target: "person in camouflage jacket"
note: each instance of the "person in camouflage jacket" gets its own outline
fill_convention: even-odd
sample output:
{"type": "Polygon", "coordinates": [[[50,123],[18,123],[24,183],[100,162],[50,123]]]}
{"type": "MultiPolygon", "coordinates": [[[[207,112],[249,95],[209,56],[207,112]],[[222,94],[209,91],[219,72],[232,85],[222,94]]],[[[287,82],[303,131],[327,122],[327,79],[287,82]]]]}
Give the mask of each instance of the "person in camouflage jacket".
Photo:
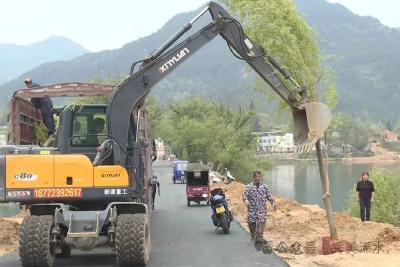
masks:
{"type": "Polygon", "coordinates": [[[260,171],[255,171],[253,175],[253,182],[247,185],[243,193],[243,200],[247,207],[248,211],[247,221],[251,236],[253,241],[255,238],[256,243],[260,243],[264,242],[263,235],[264,230],[266,222],[267,208],[267,201],[269,201],[273,207],[275,212],[276,208],[274,199],[270,190],[268,186],[262,182],[262,176],[260,171]]]}

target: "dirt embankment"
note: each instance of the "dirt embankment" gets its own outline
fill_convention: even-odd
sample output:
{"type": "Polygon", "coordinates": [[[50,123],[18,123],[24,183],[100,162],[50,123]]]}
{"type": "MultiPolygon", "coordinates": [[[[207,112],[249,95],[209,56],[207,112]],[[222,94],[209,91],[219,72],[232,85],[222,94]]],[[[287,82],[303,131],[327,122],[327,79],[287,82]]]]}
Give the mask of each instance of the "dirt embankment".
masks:
{"type": "MultiPolygon", "coordinates": [[[[336,213],[334,216],[339,239],[348,241],[353,244],[353,252],[347,253],[338,253],[328,256],[322,255],[322,237],[330,236],[325,211],[316,205],[302,205],[292,200],[276,197],[278,209],[275,213],[269,209],[265,237],[276,253],[287,260],[291,266],[377,266],[377,262],[382,262],[381,266],[400,266],[400,228],[388,224],[371,222],[367,224],[363,224],[357,219],[342,213],[336,213]]],[[[241,198],[245,185],[235,182],[228,185],[223,184],[213,185],[213,187],[221,187],[225,189],[236,219],[247,229],[246,218],[247,210],[241,198]]]]}
{"type": "Polygon", "coordinates": [[[0,256],[13,252],[18,248],[18,238],[20,226],[21,225],[17,222],[13,221],[4,219],[0,219],[0,256]]]}
{"type": "Polygon", "coordinates": [[[377,162],[398,163],[400,160],[398,153],[391,151],[381,147],[381,145],[377,143],[372,143],[371,146],[371,151],[374,152],[375,156],[368,157],[364,157],[344,158],[343,161],[345,163],[373,163],[377,162]]]}
{"type": "Polygon", "coordinates": [[[30,213],[26,211],[23,211],[12,217],[4,218],[0,218],[0,256],[16,251],[18,248],[18,238],[20,229],[20,225],[22,222],[24,217],[30,213]]]}

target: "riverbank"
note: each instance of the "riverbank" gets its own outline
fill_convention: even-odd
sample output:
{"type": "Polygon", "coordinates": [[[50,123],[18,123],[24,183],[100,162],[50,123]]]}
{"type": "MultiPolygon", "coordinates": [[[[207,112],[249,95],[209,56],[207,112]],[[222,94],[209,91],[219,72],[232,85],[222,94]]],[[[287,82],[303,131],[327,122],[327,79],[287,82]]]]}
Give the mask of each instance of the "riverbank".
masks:
{"type": "Polygon", "coordinates": [[[352,163],[375,163],[379,162],[392,163],[400,163],[400,158],[398,153],[384,148],[378,143],[373,143],[369,146],[371,146],[371,150],[375,155],[376,156],[366,157],[344,158],[343,159],[343,163],[351,164],[352,163]]]}
{"type": "MultiPolygon", "coordinates": [[[[399,153],[387,149],[382,147],[380,143],[373,143],[369,145],[371,150],[374,154],[374,156],[354,157],[329,157],[328,161],[333,163],[356,164],[373,164],[377,163],[390,164],[396,164],[400,163],[400,157],[399,153]]],[[[315,162],[317,161],[316,157],[307,158],[296,158],[293,153],[289,156],[285,157],[286,153],[278,156],[271,157],[276,163],[285,164],[292,164],[296,162],[315,162]]]]}
{"type": "MultiPolygon", "coordinates": [[[[376,262],[382,262],[384,266],[397,266],[400,259],[400,228],[389,224],[371,222],[363,225],[359,220],[344,213],[334,213],[335,221],[339,239],[348,241],[353,244],[353,252],[347,253],[338,253],[326,256],[322,254],[322,238],[330,235],[326,218],[325,211],[316,205],[302,205],[295,201],[283,198],[276,197],[277,211],[268,213],[267,224],[265,235],[266,239],[277,254],[285,259],[292,266],[376,266],[376,262]]],[[[228,185],[222,184],[212,185],[224,188],[230,201],[231,207],[237,221],[247,230],[246,217],[247,210],[242,201],[241,197],[244,189],[244,184],[234,182],[228,185]]]]}

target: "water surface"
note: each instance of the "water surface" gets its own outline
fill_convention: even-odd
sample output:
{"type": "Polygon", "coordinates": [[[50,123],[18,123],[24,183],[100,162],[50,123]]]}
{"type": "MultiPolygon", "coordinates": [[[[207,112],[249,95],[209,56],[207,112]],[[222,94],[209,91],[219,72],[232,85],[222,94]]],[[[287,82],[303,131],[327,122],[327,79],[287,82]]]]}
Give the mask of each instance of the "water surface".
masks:
{"type": "MultiPolygon", "coordinates": [[[[317,162],[311,161],[296,161],[296,163],[290,164],[279,164],[272,170],[264,172],[264,181],[271,186],[271,189],[280,196],[292,199],[304,204],[316,204],[323,207],[321,181],[317,162]]],[[[400,165],[391,163],[387,164],[382,163],[376,164],[355,164],[329,163],[329,169],[330,191],[332,197],[333,207],[334,211],[342,211],[346,209],[348,199],[350,193],[354,192],[356,182],[359,180],[363,171],[371,172],[374,167],[384,168],[390,170],[400,170],[400,165]]],[[[370,180],[374,181],[372,175],[370,180]]]]}

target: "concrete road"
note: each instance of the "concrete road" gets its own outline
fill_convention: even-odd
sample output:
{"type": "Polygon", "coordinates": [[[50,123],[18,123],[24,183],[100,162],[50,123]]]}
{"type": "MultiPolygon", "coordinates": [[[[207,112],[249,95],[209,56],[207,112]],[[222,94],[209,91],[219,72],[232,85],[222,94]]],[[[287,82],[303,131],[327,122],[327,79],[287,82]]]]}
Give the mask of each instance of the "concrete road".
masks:
{"type": "MultiPolygon", "coordinates": [[[[215,232],[210,217],[211,211],[209,206],[197,206],[187,207],[185,192],[185,185],[173,184],[171,180],[172,169],[169,165],[159,166],[154,169],[161,183],[161,197],[156,197],[156,209],[153,213],[151,227],[152,251],[150,267],[220,267],[283,266],[289,265],[273,253],[264,253],[253,245],[248,234],[236,221],[232,222],[230,234],[226,235],[219,231],[215,232]]],[[[95,266],[100,267],[115,266],[115,258],[110,249],[101,248],[85,253],[73,249],[71,258],[65,259],[57,258],[56,267],[67,266],[75,267],[86,266],[95,266]]],[[[15,267],[20,266],[17,252],[0,258],[0,267],[15,267]]]]}

